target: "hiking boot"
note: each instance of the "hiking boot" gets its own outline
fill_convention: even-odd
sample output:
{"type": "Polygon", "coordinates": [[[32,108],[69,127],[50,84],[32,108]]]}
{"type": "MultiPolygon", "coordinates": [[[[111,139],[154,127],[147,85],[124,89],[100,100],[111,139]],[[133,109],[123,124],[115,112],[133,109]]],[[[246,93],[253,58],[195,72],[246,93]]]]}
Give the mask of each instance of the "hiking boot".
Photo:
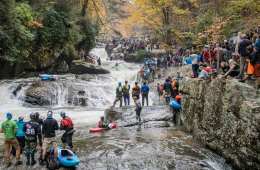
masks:
{"type": "Polygon", "coordinates": [[[40,161],[39,159],[39,163],[42,167],[43,166],[45,165],[45,161],[41,159],[40,161]]]}
{"type": "Polygon", "coordinates": [[[17,166],[22,165],[22,161],[18,160],[15,164],[15,166],[17,166]]]}
{"type": "Polygon", "coordinates": [[[31,166],[35,165],[36,163],[37,162],[33,159],[31,162],[31,166]]]}
{"type": "Polygon", "coordinates": [[[27,167],[28,166],[30,165],[30,161],[28,159],[26,162],[27,167]]]}

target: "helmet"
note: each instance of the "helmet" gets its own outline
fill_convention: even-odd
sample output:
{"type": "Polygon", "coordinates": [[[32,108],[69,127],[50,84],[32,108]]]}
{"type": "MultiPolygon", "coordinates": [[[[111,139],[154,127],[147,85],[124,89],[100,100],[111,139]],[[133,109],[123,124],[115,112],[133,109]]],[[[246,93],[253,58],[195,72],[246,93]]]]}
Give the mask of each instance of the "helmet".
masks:
{"type": "Polygon", "coordinates": [[[121,82],[118,82],[118,85],[121,86],[121,82]]]}
{"type": "Polygon", "coordinates": [[[18,119],[18,121],[23,121],[24,119],[24,117],[23,116],[19,116],[18,119]]]}
{"type": "Polygon", "coordinates": [[[39,119],[39,115],[40,117],[39,112],[35,112],[36,118],[37,119],[39,119]]]}
{"type": "Polygon", "coordinates": [[[52,118],[53,114],[53,112],[52,111],[48,111],[47,116],[47,118],[52,118]]]}
{"type": "Polygon", "coordinates": [[[31,113],[30,115],[30,119],[33,120],[37,119],[36,118],[36,114],[35,113],[31,113]]]}
{"type": "Polygon", "coordinates": [[[63,117],[67,116],[66,115],[66,113],[64,112],[60,112],[60,116],[63,117]]]}
{"type": "Polygon", "coordinates": [[[176,101],[180,101],[182,98],[182,96],[180,95],[178,95],[175,97],[176,101]]]}
{"type": "Polygon", "coordinates": [[[103,120],[104,118],[104,116],[99,117],[103,120]]]}
{"type": "Polygon", "coordinates": [[[12,118],[12,113],[8,112],[6,114],[6,118],[9,120],[13,119],[12,118]]]}

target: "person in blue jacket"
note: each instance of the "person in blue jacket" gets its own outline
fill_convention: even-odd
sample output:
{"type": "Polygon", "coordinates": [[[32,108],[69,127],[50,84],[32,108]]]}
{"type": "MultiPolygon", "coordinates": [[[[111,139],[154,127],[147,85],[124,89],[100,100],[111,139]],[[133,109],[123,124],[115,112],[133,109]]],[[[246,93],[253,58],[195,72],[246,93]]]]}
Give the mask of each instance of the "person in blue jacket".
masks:
{"type": "Polygon", "coordinates": [[[173,118],[172,118],[174,123],[177,124],[177,117],[179,116],[181,109],[181,101],[182,97],[181,95],[177,95],[174,100],[171,101],[170,106],[172,108],[173,118]]]}
{"type": "Polygon", "coordinates": [[[16,122],[16,123],[18,127],[17,131],[16,132],[16,137],[19,143],[20,147],[20,152],[22,153],[25,146],[25,134],[23,130],[25,125],[24,118],[25,117],[20,116],[16,122]]]}
{"type": "Polygon", "coordinates": [[[146,82],[144,82],[141,88],[142,100],[142,106],[144,106],[145,99],[148,107],[149,104],[148,99],[149,99],[148,97],[149,95],[149,91],[150,89],[146,82]]]}

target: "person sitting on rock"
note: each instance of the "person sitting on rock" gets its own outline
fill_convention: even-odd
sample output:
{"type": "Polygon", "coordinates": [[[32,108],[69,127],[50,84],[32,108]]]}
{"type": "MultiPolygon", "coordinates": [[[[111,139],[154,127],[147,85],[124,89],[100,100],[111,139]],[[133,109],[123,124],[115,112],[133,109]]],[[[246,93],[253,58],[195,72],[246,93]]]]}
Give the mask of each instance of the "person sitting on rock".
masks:
{"type": "Polygon", "coordinates": [[[239,65],[237,59],[238,61],[238,58],[234,53],[232,59],[229,60],[228,63],[223,62],[221,63],[221,67],[224,73],[224,77],[229,77],[227,76],[235,77],[239,75],[239,65]]]}

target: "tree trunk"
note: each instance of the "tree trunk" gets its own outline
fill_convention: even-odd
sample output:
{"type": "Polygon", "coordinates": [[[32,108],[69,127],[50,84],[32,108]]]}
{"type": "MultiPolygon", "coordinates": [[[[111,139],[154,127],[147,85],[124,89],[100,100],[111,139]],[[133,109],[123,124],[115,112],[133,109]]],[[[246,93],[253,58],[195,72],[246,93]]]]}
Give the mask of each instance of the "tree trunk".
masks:
{"type": "Polygon", "coordinates": [[[89,0],[84,0],[84,3],[82,7],[82,16],[86,16],[88,5],[89,4],[89,0]]]}
{"type": "Polygon", "coordinates": [[[170,20],[170,7],[164,7],[162,8],[163,18],[163,23],[164,27],[163,25],[164,29],[163,27],[164,33],[164,38],[165,42],[169,45],[171,45],[171,35],[170,20]]]}

